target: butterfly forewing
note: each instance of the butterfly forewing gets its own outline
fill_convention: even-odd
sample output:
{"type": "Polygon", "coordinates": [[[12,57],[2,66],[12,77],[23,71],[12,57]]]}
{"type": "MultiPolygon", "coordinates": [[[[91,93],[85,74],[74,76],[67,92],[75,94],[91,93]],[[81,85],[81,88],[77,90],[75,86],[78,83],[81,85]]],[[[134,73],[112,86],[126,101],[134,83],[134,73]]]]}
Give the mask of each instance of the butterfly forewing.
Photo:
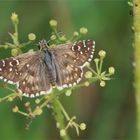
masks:
{"type": "Polygon", "coordinates": [[[49,84],[46,67],[42,59],[42,53],[38,52],[37,53],[33,52],[29,52],[24,54],[23,54],[13,58],[13,57],[3,60],[0,61],[0,76],[4,81],[9,83],[12,84],[17,84],[18,86],[18,90],[23,93],[24,96],[28,96],[33,97],[37,96],[41,94],[45,94],[48,90],[48,93],[51,89],[51,85],[49,84]]]}
{"type": "Polygon", "coordinates": [[[80,41],[76,43],[72,44],[60,45],[56,48],[54,49],[52,49],[53,54],[54,52],[57,69],[58,77],[57,85],[61,87],[70,86],[74,85],[80,81],[83,74],[83,72],[82,68],[86,63],[91,61],[92,60],[95,46],[95,42],[90,40],[86,40],[88,41],[80,41]]]}
{"type": "Polygon", "coordinates": [[[86,63],[91,61],[92,60],[95,49],[95,42],[91,40],[82,40],[84,41],[80,41],[73,43],[60,45],[54,50],[55,56],[61,58],[59,57],[63,57],[63,59],[67,60],[74,65],[79,66],[84,66],[86,63]]]}

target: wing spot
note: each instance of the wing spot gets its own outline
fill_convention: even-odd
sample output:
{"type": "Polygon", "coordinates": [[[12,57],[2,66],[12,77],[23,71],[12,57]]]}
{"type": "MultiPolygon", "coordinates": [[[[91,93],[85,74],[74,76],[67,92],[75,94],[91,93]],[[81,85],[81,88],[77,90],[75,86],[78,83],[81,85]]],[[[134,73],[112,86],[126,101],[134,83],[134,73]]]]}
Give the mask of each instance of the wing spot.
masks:
{"type": "Polygon", "coordinates": [[[18,75],[20,73],[17,72],[14,74],[18,75]]]}
{"type": "Polygon", "coordinates": [[[11,68],[9,68],[10,73],[13,69],[11,68]]]}
{"type": "Polygon", "coordinates": [[[31,99],[32,98],[36,96],[33,94],[30,95],[31,99]]]}
{"type": "Polygon", "coordinates": [[[93,59],[89,58],[88,61],[91,61],[93,59]]]}
{"type": "Polygon", "coordinates": [[[0,79],[3,79],[3,76],[0,76],[0,79]]]}
{"type": "Polygon", "coordinates": [[[70,87],[72,87],[72,84],[67,85],[70,87]]]}
{"type": "Polygon", "coordinates": [[[63,56],[66,58],[69,56],[66,54],[63,56]]]}
{"type": "Polygon", "coordinates": [[[3,67],[5,67],[5,61],[3,60],[2,59],[3,67]]]}
{"type": "Polygon", "coordinates": [[[12,68],[13,67],[12,62],[9,62],[9,64],[12,68]]]}
{"type": "Polygon", "coordinates": [[[76,46],[78,47],[78,51],[80,51],[81,47],[82,46],[76,46]]]}
{"type": "Polygon", "coordinates": [[[30,65],[28,64],[26,65],[27,69],[30,65]]]}
{"type": "Polygon", "coordinates": [[[81,52],[80,50],[80,54],[83,54],[82,50],[81,52]]]}
{"type": "Polygon", "coordinates": [[[74,49],[74,44],[72,47],[72,51],[76,51],[74,49]]]}
{"type": "Polygon", "coordinates": [[[35,96],[39,96],[41,94],[37,93],[36,94],[35,96]]]}
{"type": "Polygon", "coordinates": [[[19,60],[16,59],[16,65],[19,65],[19,60]]]}
{"type": "Polygon", "coordinates": [[[75,71],[78,71],[78,68],[75,68],[75,71]]]}
{"type": "Polygon", "coordinates": [[[93,56],[94,55],[90,55],[91,59],[93,56]]]}
{"type": "Polygon", "coordinates": [[[76,82],[74,82],[73,84],[75,87],[76,83],[76,82]]]}
{"type": "Polygon", "coordinates": [[[2,68],[0,68],[0,71],[2,71],[2,68]]]}
{"type": "Polygon", "coordinates": [[[14,82],[9,80],[8,83],[10,84],[14,84],[14,82]]]}
{"type": "Polygon", "coordinates": [[[27,83],[24,81],[21,83],[24,85],[27,83]]]}
{"type": "Polygon", "coordinates": [[[4,80],[3,78],[4,82],[7,82],[7,79],[4,78],[4,80]]]}

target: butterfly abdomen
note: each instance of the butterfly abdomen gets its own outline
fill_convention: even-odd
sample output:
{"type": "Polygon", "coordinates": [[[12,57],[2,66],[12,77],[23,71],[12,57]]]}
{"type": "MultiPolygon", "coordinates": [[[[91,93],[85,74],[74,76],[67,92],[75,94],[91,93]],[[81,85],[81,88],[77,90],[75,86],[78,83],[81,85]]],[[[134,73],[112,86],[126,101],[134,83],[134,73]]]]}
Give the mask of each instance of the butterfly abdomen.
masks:
{"type": "Polygon", "coordinates": [[[47,68],[48,74],[47,73],[48,77],[48,78],[52,86],[55,86],[56,84],[56,69],[53,59],[53,53],[48,51],[47,49],[45,52],[44,60],[47,68]]]}

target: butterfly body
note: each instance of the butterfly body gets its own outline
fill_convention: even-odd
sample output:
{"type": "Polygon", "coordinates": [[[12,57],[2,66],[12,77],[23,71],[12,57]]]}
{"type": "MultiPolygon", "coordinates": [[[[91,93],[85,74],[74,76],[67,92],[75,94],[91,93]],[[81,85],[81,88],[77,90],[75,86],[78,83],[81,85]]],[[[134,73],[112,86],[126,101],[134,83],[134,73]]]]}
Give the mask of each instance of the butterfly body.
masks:
{"type": "Polygon", "coordinates": [[[43,58],[46,65],[46,66],[48,73],[48,77],[50,82],[52,86],[55,86],[56,85],[57,75],[56,67],[54,59],[55,59],[54,54],[47,49],[48,50],[45,50],[44,58],[43,58]]]}
{"type": "Polygon", "coordinates": [[[91,40],[81,41],[77,41],[79,42],[58,45],[56,48],[49,48],[47,44],[46,40],[42,40],[39,42],[39,46],[40,50],[36,52],[28,52],[18,56],[9,58],[2,60],[0,60],[0,79],[1,79],[11,84],[16,84],[17,86],[18,91],[22,93],[24,97],[25,96],[30,97],[35,97],[43,94],[47,94],[51,93],[52,89],[52,87],[63,88],[72,86],[78,84],[81,79],[83,75],[83,67],[84,67],[86,63],[91,61],[93,57],[95,46],[95,42],[91,40]]]}

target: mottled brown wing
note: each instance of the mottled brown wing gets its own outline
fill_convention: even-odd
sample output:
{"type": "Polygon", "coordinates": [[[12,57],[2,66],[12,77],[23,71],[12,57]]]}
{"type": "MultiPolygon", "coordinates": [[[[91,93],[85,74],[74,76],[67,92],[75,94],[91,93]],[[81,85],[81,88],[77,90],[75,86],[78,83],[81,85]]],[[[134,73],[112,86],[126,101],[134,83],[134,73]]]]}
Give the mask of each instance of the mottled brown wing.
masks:
{"type": "Polygon", "coordinates": [[[10,83],[11,84],[16,84],[18,85],[18,89],[24,96],[28,96],[33,97],[41,95],[39,94],[44,94],[50,91],[51,89],[51,85],[50,85],[47,77],[48,77],[46,72],[47,72],[45,63],[44,62],[41,57],[41,52],[29,52],[24,54],[23,54],[16,57],[6,58],[8,59],[2,60],[0,62],[0,79],[2,79],[6,82],[10,83]]]}
{"type": "Polygon", "coordinates": [[[91,61],[93,57],[95,46],[95,42],[91,40],[88,40],[84,41],[80,41],[73,44],[68,44],[60,45],[56,48],[51,50],[53,53],[55,57],[54,63],[55,62],[57,68],[58,78],[57,85],[60,87],[70,86],[74,85],[80,81],[82,77],[83,73],[83,72],[82,68],[84,67],[86,63],[91,61]]]}

